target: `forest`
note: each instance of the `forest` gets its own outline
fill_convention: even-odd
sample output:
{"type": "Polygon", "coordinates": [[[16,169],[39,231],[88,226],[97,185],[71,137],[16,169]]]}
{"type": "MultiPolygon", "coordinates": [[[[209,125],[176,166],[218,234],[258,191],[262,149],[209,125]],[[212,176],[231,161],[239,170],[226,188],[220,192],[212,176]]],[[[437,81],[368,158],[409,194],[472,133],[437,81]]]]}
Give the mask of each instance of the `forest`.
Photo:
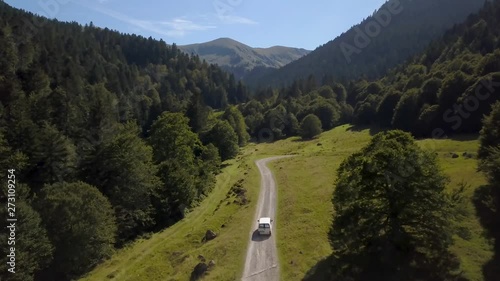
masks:
{"type": "MultiPolygon", "coordinates": [[[[179,51],[175,45],[168,45],[164,42],[95,27],[91,24],[85,26],[48,20],[10,7],[0,2],[0,170],[15,169],[20,240],[26,241],[17,247],[18,268],[24,268],[14,280],[67,280],[80,276],[119,248],[144,233],[162,229],[176,222],[209,193],[215,182],[215,176],[220,170],[221,162],[234,157],[249,138],[242,114],[231,105],[246,101],[248,94],[246,88],[231,75],[214,66],[179,51]],[[36,32],[27,33],[27,23],[37,24],[36,32]],[[218,119],[210,113],[214,110],[223,111],[218,119]]],[[[2,263],[2,274],[7,274],[6,264],[2,263]]],[[[1,208],[2,217],[8,209],[1,208]]],[[[8,233],[2,231],[2,241],[8,233]]],[[[2,256],[7,250],[2,246],[2,256]]]]}
{"type": "MultiPolygon", "coordinates": [[[[19,240],[24,240],[17,247],[19,274],[7,277],[7,263],[0,264],[0,276],[9,280],[71,280],[85,274],[116,251],[145,234],[166,228],[180,220],[211,192],[224,161],[234,158],[248,142],[270,142],[294,136],[310,139],[341,124],[351,123],[360,128],[400,129],[418,138],[428,137],[437,138],[466,133],[481,134],[480,166],[492,185],[498,185],[499,145],[498,127],[500,120],[498,101],[500,84],[500,1],[492,1],[462,23],[456,25],[406,62],[398,57],[386,65],[389,71],[382,76],[377,70],[364,78],[356,74],[348,79],[333,73],[296,79],[284,87],[266,87],[252,91],[230,74],[193,56],[183,53],[173,44],[88,25],[50,20],[11,7],[0,1],[0,169],[15,176],[19,240]]],[[[7,241],[8,234],[4,228],[0,233],[0,240],[7,241]]],[[[7,209],[1,208],[0,216],[7,217],[7,209]]],[[[1,247],[0,254],[6,257],[8,249],[1,247]]],[[[1,194],[2,202],[7,200],[6,194],[1,194]]]]}
{"type": "Polygon", "coordinates": [[[332,74],[319,78],[311,74],[305,79],[295,80],[290,86],[277,89],[269,88],[257,91],[250,101],[239,106],[244,116],[251,135],[256,138],[267,139],[271,127],[273,140],[298,135],[298,125],[307,114],[315,114],[321,121],[323,131],[342,124],[351,123],[361,127],[373,127],[399,129],[410,132],[417,137],[427,137],[442,138],[448,135],[467,133],[479,133],[483,116],[490,112],[492,104],[500,98],[496,90],[500,85],[500,24],[499,19],[500,9],[497,1],[487,4],[479,13],[471,16],[463,23],[447,31],[441,39],[433,42],[423,53],[411,57],[407,63],[402,63],[380,78],[371,80],[362,79],[352,80],[342,84],[335,80],[332,74]]]}
{"type": "Polygon", "coordinates": [[[368,16],[360,23],[347,30],[334,39],[320,46],[308,55],[277,70],[269,71],[265,69],[256,69],[244,80],[253,88],[258,88],[264,86],[278,86],[287,85],[298,79],[306,79],[309,75],[313,75],[319,79],[326,75],[334,76],[338,82],[345,83],[352,79],[364,78],[370,80],[377,79],[388,71],[404,61],[410,56],[418,54],[425,50],[431,41],[438,40],[445,31],[457,24],[462,23],[471,12],[475,12],[482,8],[486,1],[482,0],[421,0],[417,1],[409,0],[391,0],[385,2],[381,7],[368,16]]]}

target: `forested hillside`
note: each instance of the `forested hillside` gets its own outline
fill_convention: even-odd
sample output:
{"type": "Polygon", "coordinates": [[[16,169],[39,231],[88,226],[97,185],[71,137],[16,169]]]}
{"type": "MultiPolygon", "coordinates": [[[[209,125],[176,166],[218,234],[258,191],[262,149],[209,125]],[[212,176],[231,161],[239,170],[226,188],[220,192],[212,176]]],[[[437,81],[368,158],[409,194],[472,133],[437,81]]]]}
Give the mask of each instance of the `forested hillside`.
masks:
{"type": "Polygon", "coordinates": [[[463,23],[447,31],[445,35],[433,43],[421,54],[414,57],[406,64],[398,66],[379,80],[354,79],[344,85],[335,81],[331,78],[325,78],[319,84],[311,74],[307,79],[296,79],[290,87],[274,90],[270,88],[259,91],[251,101],[240,106],[253,136],[265,140],[276,139],[299,134],[299,125],[306,115],[313,113],[320,118],[324,130],[343,123],[352,123],[362,126],[374,126],[400,129],[412,132],[415,136],[443,137],[447,134],[470,133],[478,133],[481,128],[481,118],[490,112],[492,103],[499,99],[498,90],[500,83],[500,5],[498,1],[488,2],[477,14],[472,15],[463,23]]]}
{"type": "MultiPolygon", "coordinates": [[[[199,57],[190,57],[164,42],[76,23],[64,23],[46,19],[13,8],[0,1],[0,167],[4,176],[7,169],[15,180],[18,242],[16,249],[18,274],[6,276],[8,264],[1,262],[1,280],[68,280],[78,277],[112,254],[115,247],[121,247],[143,233],[160,229],[176,222],[211,191],[222,160],[233,158],[248,139],[241,113],[229,105],[247,100],[247,92],[244,86],[219,68],[200,61],[199,57]],[[210,108],[226,110],[218,119],[214,117],[210,108]]],[[[2,262],[9,253],[7,247],[1,247],[2,262]]],[[[7,241],[7,228],[1,230],[1,240],[7,241]]],[[[1,208],[1,217],[7,218],[6,208],[1,208]]],[[[7,189],[2,189],[2,202],[5,198],[7,189]]]]}
{"type": "Polygon", "coordinates": [[[250,85],[271,85],[275,86],[290,85],[292,81],[300,78],[304,79],[313,74],[318,80],[328,75],[341,82],[362,77],[366,79],[375,79],[385,74],[387,70],[403,62],[411,56],[424,50],[432,40],[440,37],[445,31],[456,23],[460,23],[471,13],[476,11],[482,7],[486,0],[390,0],[365,20],[331,41],[319,47],[306,56],[285,66],[278,70],[270,72],[254,73],[245,80],[250,85]]]}
{"type": "Polygon", "coordinates": [[[500,84],[500,5],[497,0],[486,5],[479,13],[468,18],[465,23],[457,26],[447,32],[442,39],[435,42],[421,55],[417,56],[406,65],[396,69],[381,79],[371,83],[361,80],[350,85],[350,97],[355,108],[353,121],[360,125],[378,125],[384,127],[388,126],[412,132],[415,136],[434,137],[442,137],[446,134],[476,133],[481,130],[483,116],[491,112],[491,106],[499,97],[498,92],[500,84]]]}

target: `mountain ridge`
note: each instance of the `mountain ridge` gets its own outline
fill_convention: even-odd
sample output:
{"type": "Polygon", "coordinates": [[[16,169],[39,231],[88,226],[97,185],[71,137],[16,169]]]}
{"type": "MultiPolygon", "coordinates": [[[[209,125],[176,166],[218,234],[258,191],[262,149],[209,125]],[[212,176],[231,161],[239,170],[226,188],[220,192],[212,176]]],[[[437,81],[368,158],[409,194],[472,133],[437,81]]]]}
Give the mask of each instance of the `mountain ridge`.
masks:
{"type": "Polygon", "coordinates": [[[369,79],[375,79],[383,75],[390,69],[402,63],[413,55],[424,50],[426,46],[443,34],[449,28],[464,21],[468,15],[477,11],[484,5],[485,0],[440,0],[436,1],[426,0],[415,1],[409,0],[388,0],[370,16],[333,39],[319,46],[304,57],[294,61],[279,69],[257,73],[253,73],[244,80],[251,87],[256,85],[280,87],[290,84],[294,80],[307,78],[310,74],[319,80],[326,78],[345,82],[358,77],[365,77],[369,79]]]}
{"type": "Polygon", "coordinates": [[[254,69],[272,69],[282,67],[289,63],[302,57],[312,51],[301,48],[288,47],[279,45],[272,46],[267,48],[261,47],[252,47],[228,37],[221,37],[208,42],[183,45],[177,47],[182,51],[189,54],[198,55],[201,59],[205,60],[209,63],[216,64],[222,68],[234,74],[236,79],[242,79],[254,69]]]}

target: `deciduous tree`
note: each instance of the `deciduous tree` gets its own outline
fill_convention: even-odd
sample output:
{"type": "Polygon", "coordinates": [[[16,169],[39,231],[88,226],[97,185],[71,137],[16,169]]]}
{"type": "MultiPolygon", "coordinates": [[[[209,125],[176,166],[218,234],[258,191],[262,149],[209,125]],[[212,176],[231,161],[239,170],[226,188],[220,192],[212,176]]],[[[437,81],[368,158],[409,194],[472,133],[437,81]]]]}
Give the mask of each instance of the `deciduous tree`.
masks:
{"type": "Polygon", "coordinates": [[[112,255],[117,229],[113,209],[107,198],[95,187],[82,182],[73,183],[59,183],[44,186],[40,194],[36,204],[44,225],[47,230],[49,239],[55,248],[54,259],[46,274],[53,280],[67,280],[75,278],[91,269],[103,259],[112,255]]]}
{"type": "MultiPolygon", "coordinates": [[[[9,239],[11,228],[3,227],[0,232],[0,239],[6,243],[6,246],[0,248],[0,252],[2,256],[12,255],[10,251],[11,247],[15,249],[15,264],[14,273],[8,271],[9,265],[5,262],[0,265],[0,277],[2,280],[23,281],[31,281],[35,279],[35,274],[47,267],[52,262],[54,248],[48,239],[47,232],[38,213],[31,206],[28,200],[29,188],[23,184],[19,184],[19,178],[16,185],[16,202],[12,203],[16,210],[16,214],[17,222],[15,222],[15,240],[9,239]]],[[[6,208],[0,208],[0,215],[6,218],[8,209],[6,208]]],[[[7,261],[11,261],[9,257],[7,261]]]]}
{"type": "Polygon", "coordinates": [[[219,150],[221,160],[224,161],[233,158],[237,155],[239,151],[238,140],[238,136],[231,126],[227,121],[223,120],[218,120],[214,126],[204,137],[204,142],[214,144],[219,150]]]}
{"type": "Polygon", "coordinates": [[[337,264],[334,270],[340,280],[372,280],[376,274],[378,280],[447,280],[451,269],[455,269],[456,264],[448,250],[452,242],[452,235],[449,217],[452,212],[452,205],[445,192],[446,179],[437,163],[435,155],[420,149],[409,134],[401,131],[391,131],[376,134],[369,144],[343,161],[338,170],[332,202],[335,210],[330,238],[337,264]]]}
{"type": "Polygon", "coordinates": [[[320,134],[321,134],[322,130],[322,126],[321,121],[317,116],[313,114],[309,114],[303,119],[300,125],[300,134],[303,139],[311,139],[320,134]]]}

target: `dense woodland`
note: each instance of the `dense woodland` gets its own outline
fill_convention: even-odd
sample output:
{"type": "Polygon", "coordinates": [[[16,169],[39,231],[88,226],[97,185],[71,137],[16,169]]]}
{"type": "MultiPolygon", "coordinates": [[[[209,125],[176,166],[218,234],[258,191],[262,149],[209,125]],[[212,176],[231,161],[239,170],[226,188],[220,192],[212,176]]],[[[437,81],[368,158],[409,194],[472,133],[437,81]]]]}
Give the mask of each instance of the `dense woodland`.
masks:
{"type": "MultiPolygon", "coordinates": [[[[340,124],[400,129],[419,137],[442,137],[453,134],[481,132],[480,162],[492,185],[498,185],[499,105],[491,113],[491,106],[499,97],[497,91],[500,81],[500,2],[494,1],[463,23],[455,27],[405,64],[401,55],[383,66],[400,64],[381,79],[340,81],[328,76],[309,75],[306,79],[296,79],[288,87],[263,89],[252,93],[231,75],[214,66],[179,51],[175,45],[88,25],[47,20],[0,3],[0,170],[15,169],[19,226],[18,265],[22,273],[8,276],[9,280],[68,280],[81,276],[121,247],[145,233],[166,228],[179,220],[210,193],[223,161],[233,158],[248,141],[272,141],[298,135],[309,139],[340,124]]],[[[7,264],[1,263],[0,276],[7,274],[7,264]]],[[[361,67],[351,74],[359,79],[361,67]]],[[[7,233],[2,229],[0,240],[6,240],[7,233]]],[[[498,238],[498,230],[493,227],[491,233],[498,238]]],[[[375,71],[366,77],[374,77],[381,73],[375,71]]],[[[0,216],[5,217],[6,210],[1,208],[0,216]]],[[[7,256],[3,246],[0,255],[7,256]]]]}
{"type": "Polygon", "coordinates": [[[498,90],[500,83],[500,4],[496,1],[487,4],[479,13],[471,16],[463,23],[452,28],[439,40],[434,41],[422,54],[414,56],[409,62],[400,65],[378,80],[358,79],[342,84],[327,76],[319,80],[311,74],[307,79],[295,80],[289,87],[278,89],[269,88],[257,92],[250,101],[240,106],[252,136],[262,140],[283,138],[299,134],[298,125],[305,116],[312,113],[319,117],[322,123],[322,128],[326,130],[343,123],[352,123],[361,127],[371,126],[398,129],[411,132],[415,137],[431,137],[442,138],[448,135],[464,133],[478,133],[481,129],[481,121],[484,115],[489,113],[494,102],[499,99],[498,90]]]}
{"type": "Polygon", "coordinates": [[[493,240],[494,246],[494,255],[490,261],[483,266],[483,274],[486,281],[494,280],[500,276],[500,269],[497,264],[500,264],[500,170],[500,131],[497,129],[500,128],[500,102],[496,102],[492,107],[492,111],[483,121],[483,127],[480,133],[480,147],[478,152],[479,164],[479,170],[485,174],[488,180],[489,185],[481,188],[478,193],[484,194],[482,200],[481,218],[487,237],[493,240]]]}
{"type": "MultiPolygon", "coordinates": [[[[10,7],[0,1],[0,170],[14,169],[17,183],[19,227],[18,268],[23,268],[12,280],[68,280],[83,274],[112,253],[115,247],[120,247],[143,233],[161,229],[174,223],[208,194],[214,185],[221,162],[234,157],[249,138],[241,112],[229,105],[247,101],[247,89],[231,75],[214,66],[180,52],[175,45],[169,46],[164,42],[85,25],[48,20],[10,7]],[[224,112],[216,119],[211,113],[215,109],[224,112]]],[[[6,264],[2,263],[1,275],[7,273],[6,264]]],[[[2,246],[2,256],[6,256],[6,248],[2,246]]]]}
{"type": "Polygon", "coordinates": [[[311,74],[319,79],[325,76],[333,76],[339,83],[362,77],[369,80],[378,78],[409,57],[424,50],[432,40],[437,39],[448,29],[455,24],[460,23],[471,13],[480,9],[486,0],[389,0],[370,16],[333,40],[319,47],[308,55],[277,70],[257,69],[248,75],[245,81],[254,88],[264,85],[278,86],[289,85],[296,79],[305,79],[311,74]]]}

